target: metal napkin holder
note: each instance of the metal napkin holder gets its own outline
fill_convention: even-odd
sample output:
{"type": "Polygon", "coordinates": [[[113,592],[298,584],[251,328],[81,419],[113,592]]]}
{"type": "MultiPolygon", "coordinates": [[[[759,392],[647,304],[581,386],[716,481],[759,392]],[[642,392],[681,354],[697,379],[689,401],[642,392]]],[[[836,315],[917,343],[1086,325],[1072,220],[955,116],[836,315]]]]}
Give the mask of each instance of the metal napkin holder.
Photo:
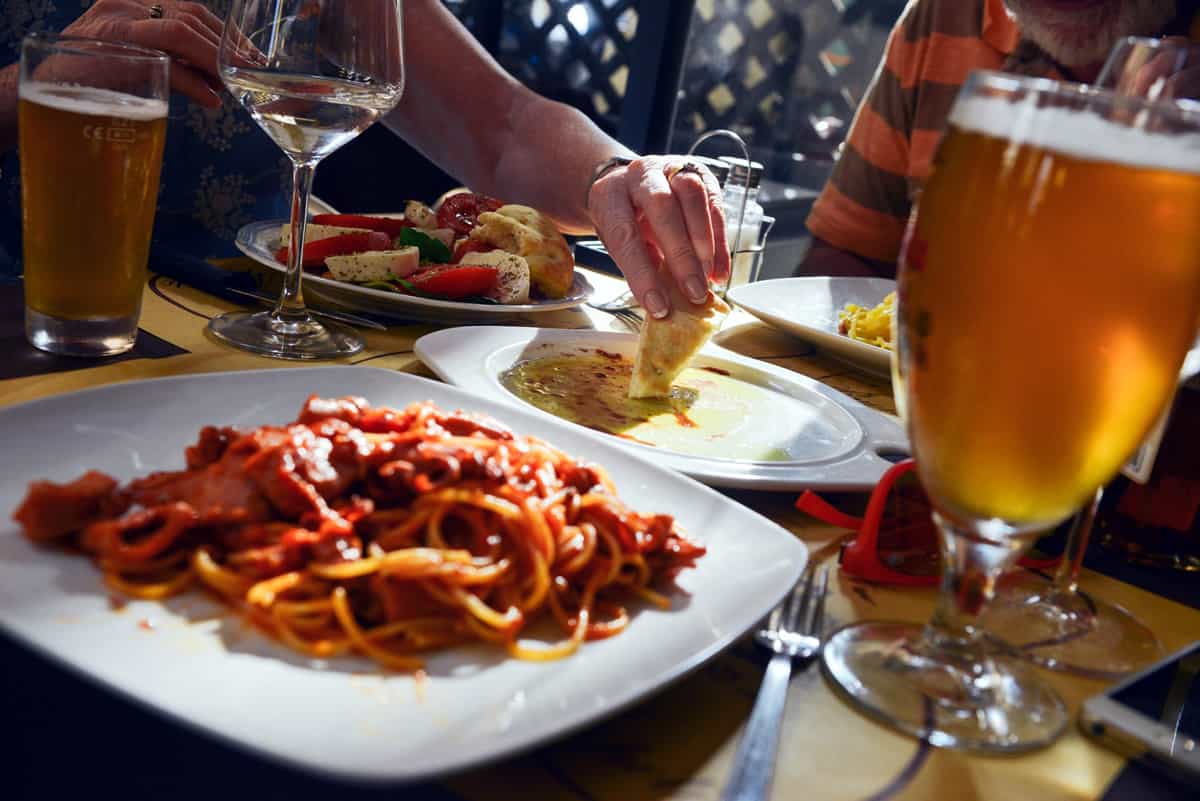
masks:
{"type": "Polygon", "coordinates": [[[748,254],[753,259],[749,272],[747,283],[751,283],[757,280],[761,266],[767,238],[775,222],[775,218],[764,215],[756,243],[742,243],[742,234],[750,188],[750,166],[751,160],[748,148],[743,138],[734,131],[727,129],[714,129],[699,136],[687,151],[688,156],[698,155],[697,151],[702,145],[715,138],[724,138],[732,141],[740,152],[746,163],[745,186],[737,216],[736,234],[732,243],[730,273],[719,295],[724,299],[730,289],[733,278],[733,266],[739,255],[748,254]]]}

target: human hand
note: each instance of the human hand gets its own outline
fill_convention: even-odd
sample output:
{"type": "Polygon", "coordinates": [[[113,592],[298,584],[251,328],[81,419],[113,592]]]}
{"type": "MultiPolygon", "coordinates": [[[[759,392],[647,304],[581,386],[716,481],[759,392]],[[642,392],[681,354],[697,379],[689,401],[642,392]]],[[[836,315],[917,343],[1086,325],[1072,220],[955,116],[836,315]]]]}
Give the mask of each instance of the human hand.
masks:
{"type": "Polygon", "coordinates": [[[1185,37],[1173,36],[1161,39],[1163,50],[1138,68],[1127,72],[1117,86],[1117,92],[1153,100],[1200,99],[1200,45],[1193,44],[1185,37]]]}
{"type": "Polygon", "coordinates": [[[163,12],[159,19],[151,15],[152,3],[138,0],[98,0],[62,32],[67,35],[110,41],[126,42],[163,51],[171,57],[170,78],[172,89],[207,107],[214,108],[221,104],[220,92],[222,85],[217,73],[217,57],[223,29],[223,22],[207,8],[199,3],[176,0],[157,0],[163,12]]]}
{"type": "Polygon", "coordinates": [[[663,317],[670,313],[670,288],[665,282],[674,280],[686,299],[700,305],[707,298],[709,277],[720,282],[729,275],[730,261],[720,187],[712,173],[702,166],[683,168],[689,163],[684,156],[646,156],[610,170],[593,183],[588,192],[588,210],[598,235],[626,278],[637,301],[654,317],[663,317]]]}

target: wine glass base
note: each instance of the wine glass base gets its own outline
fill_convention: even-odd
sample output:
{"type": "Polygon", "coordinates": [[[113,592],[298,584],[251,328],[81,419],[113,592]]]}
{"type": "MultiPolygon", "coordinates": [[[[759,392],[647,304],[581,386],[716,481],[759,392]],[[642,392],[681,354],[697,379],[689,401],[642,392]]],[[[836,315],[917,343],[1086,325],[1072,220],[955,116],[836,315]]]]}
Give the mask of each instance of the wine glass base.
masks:
{"type": "Polygon", "coordinates": [[[272,311],[259,312],[233,312],[213,318],[207,328],[214,337],[237,348],[261,355],[284,359],[301,360],[333,359],[354,354],[364,348],[364,342],[352,328],[334,323],[321,323],[308,316],[292,320],[277,318],[272,311]]]}
{"type": "Polygon", "coordinates": [[[1115,680],[1149,666],[1165,656],[1163,646],[1151,630],[1121,607],[1102,601],[1082,592],[1067,592],[1035,573],[1021,571],[1005,576],[982,622],[988,636],[1002,643],[1016,656],[1047,668],[1095,679],[1115,680]]]}
{"type": "Polygon", "coordinates": [[[921,625],[885,622],[865,622],[841,628],[829,638],[822,652],[822,668],[835,687],[855,706],[878,721],[935,746],[981,752],[1022,752],[1049,745],[1062,733],[1069,719],[1066,707],[1057,693],[1022,664],[975,653],[949,651],[932,643],[921,625]]]}

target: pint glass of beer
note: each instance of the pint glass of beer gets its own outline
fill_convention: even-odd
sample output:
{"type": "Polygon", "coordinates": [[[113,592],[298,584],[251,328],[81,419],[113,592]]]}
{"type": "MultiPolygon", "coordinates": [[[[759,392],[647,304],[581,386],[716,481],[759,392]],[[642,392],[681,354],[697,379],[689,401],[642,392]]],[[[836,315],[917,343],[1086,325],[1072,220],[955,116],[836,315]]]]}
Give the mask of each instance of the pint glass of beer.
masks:
{"type": "Polygon", "coordinates": [[[831,636],[822,659],[837,687],[872,716],[937,745],[984,751],[1021,751],[1050,743],[1068,722],[1066,708],[1048,684],[988,643],[980,621],[1000,576],[1036,536],[1078,510],[1126,461],[1168,404],[1200,318],[1200,116],[1175,106],[1058,82],[975,72],[960,92],[908,230],[899,269],[897,333],[906,422],[919,474],[935,508],[944,559],[942,591],[933,619],[923,627],[879,622],[852,625],[831,636]]]}
{"type": "Polygon", "coordinates": [[[19,152],[21,171],[26,335],[32,344],[45,351],[78,356],[100,356],[123,352],[134,346],[158,191],[167,117],[169,59],[164,53],[131,45],[38,34],[26,38],[22,47],[19,83],[19,152]]]}

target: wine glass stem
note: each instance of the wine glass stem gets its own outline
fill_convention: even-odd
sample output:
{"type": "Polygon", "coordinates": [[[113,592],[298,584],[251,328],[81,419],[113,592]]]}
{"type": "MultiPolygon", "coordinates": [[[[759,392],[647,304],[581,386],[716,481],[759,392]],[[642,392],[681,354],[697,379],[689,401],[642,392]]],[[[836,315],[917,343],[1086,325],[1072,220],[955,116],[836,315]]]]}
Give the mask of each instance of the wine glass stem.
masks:
{"type": "Polygon", "coordinates": [[[292,321],[307,317],[301,286],[303,271],[303,252],[309,200],[317,162],[295,162],[293,164],[293,187],[291,213],[291,246],[288,250],[288,263],[282,292],[274,310],[274,316],[281,321],[292,321]]]}
{"type": "Polygon", "coordinates": [[[1025,541],[1015,537],[1004,537],[996,541],[986,540],[978,534],[935,513],[934,518],[939,530],[944,569],[940,593],[935,611],[924,636],[944,652],[957,652],[966,660],[973,658],[983,631],[978,620],[993,597],[998,577],[1013,565],[1025,548],[1025,541]]]}
{"type": "Polygon", "coordinates": [[[1063,558],[1059,565],[1054,580],[1055,587],[1060,592],[1072,594],[1076,592],[1079,574],[1093,525],[1103,494],[1103,487],[1099,487],[1090,502],[1076,514],[1067,535],[1063,558]]]}

